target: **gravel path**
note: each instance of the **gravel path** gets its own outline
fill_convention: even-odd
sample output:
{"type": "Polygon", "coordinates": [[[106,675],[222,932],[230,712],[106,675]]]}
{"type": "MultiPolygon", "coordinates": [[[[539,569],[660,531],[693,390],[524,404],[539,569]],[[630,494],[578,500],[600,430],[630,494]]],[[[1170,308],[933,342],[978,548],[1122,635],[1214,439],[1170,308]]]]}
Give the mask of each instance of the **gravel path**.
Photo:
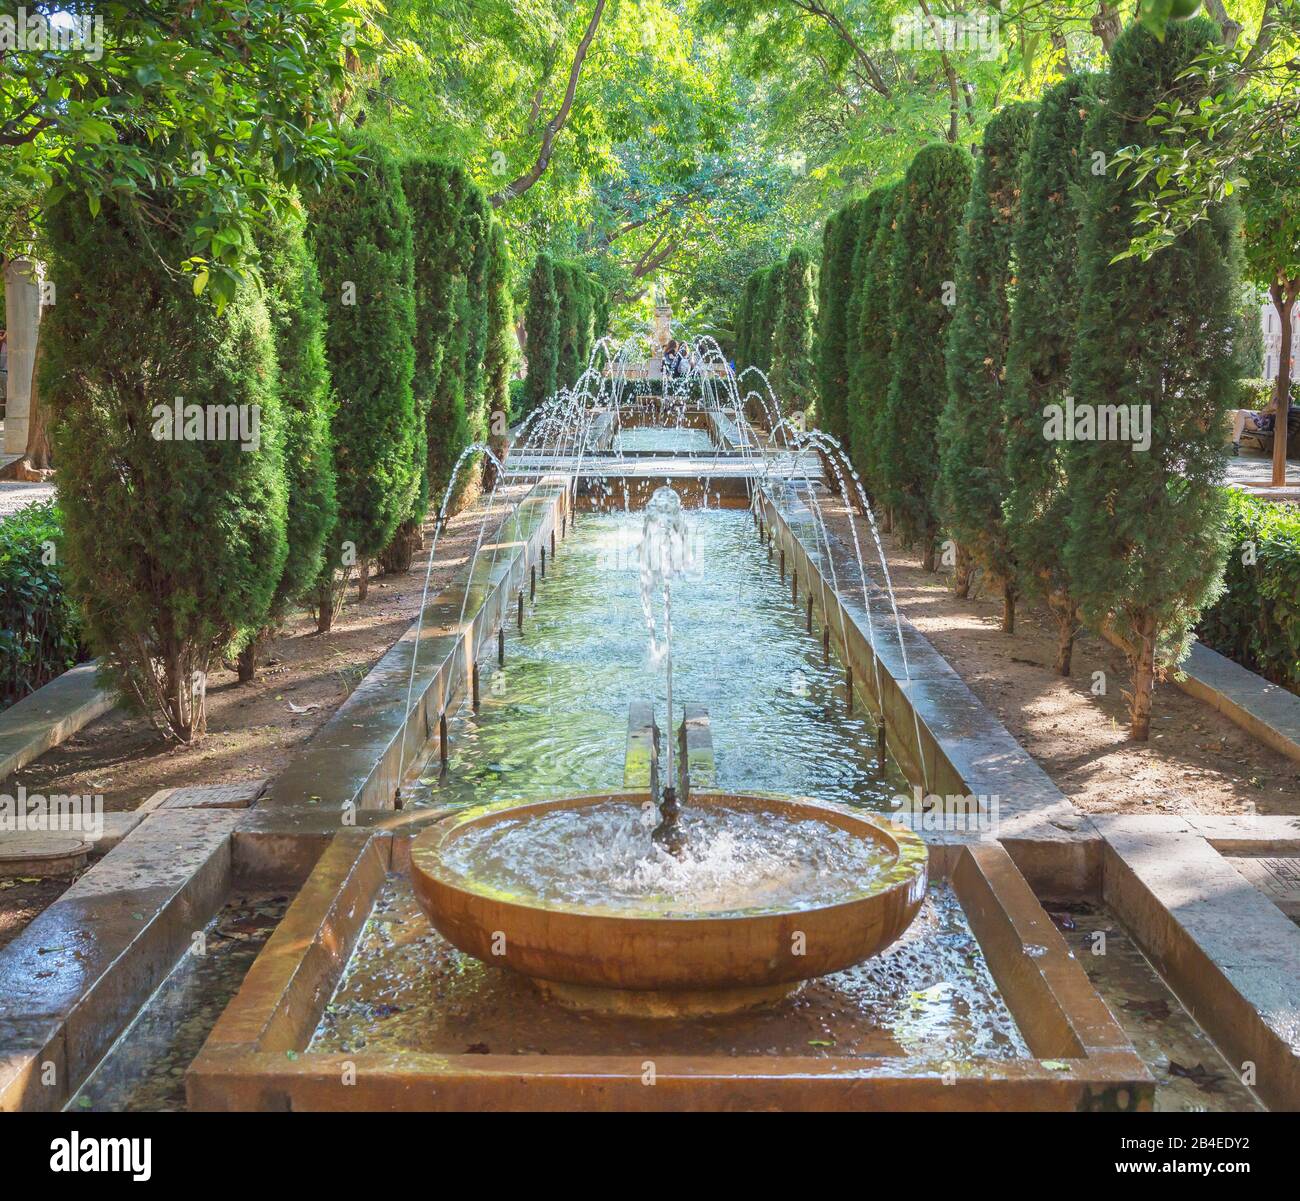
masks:
{"type": "Polygon", "coordinates": [[[47,500],[55,495],[56,489],[54,484],[31,483],[12,481],[0,481],[0,522],[31,503],[47,500]]]}

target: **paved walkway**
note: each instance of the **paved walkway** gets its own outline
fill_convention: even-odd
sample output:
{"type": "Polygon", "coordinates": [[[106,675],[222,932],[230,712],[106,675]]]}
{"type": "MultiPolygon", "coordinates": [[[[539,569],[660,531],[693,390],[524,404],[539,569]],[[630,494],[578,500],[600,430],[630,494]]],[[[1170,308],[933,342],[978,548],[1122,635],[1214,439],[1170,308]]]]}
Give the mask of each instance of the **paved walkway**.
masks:
{"type": "Polygon", "coordinates": [[[1241,488],[1264,499],[1295,502],[1300,501],[1300,463],[1288,459],[1285,486],[1277,489],[1271,487],[1271,458],[1259,452],[1243,448],[1239,457],[1229,458],[1226,463],[1225,483],[1241,488]]]}

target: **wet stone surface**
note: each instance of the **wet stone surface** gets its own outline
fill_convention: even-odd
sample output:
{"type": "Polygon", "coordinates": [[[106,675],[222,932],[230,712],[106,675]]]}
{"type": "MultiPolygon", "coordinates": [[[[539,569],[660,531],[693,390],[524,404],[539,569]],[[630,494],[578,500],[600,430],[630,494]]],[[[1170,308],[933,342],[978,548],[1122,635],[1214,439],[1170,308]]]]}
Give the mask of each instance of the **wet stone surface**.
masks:
{"type": "Polygon", "coordinates": [[[1153,968],[1121,923],[1105,907],[1076,904],[1047,906],[1048,911],[1097,990],[1101,994],[1156,1080],[1155,1110],[1174,1112],[1257,1110],[1262,1106],[1153,968]]]}
{"type": "Polygon", "coordinates": [[[282,917],[292,897],[288,890],[240,894],[232,898],[204,930],[203,954],[187,953],[143,1008],[69,1104],[70,1111],[160,1111],[185,1109],[184,1075],[226,1005],[238,990],[248,969],[282,917]]]}
{"type": "Polygon", "coordinates": [[[916,921],[898,943],[869,963],[815,981],[768,1010],[719,1018],[662,1021],[575,1013],[544,1002],[530,981],[504,969],[492,968],[455,950],[430,928],[405,877],[392,874],[380,892],[348,968],[308,1048],[312,1052],[426,1052],[438,1054],[620,1054],[865,1057],[913,1055],[936,1061],[964,1062],[983,1057],[1026,1057],[1026,1048],[989,975],[980,950],[950,889],[934,885],[916,921]]]}

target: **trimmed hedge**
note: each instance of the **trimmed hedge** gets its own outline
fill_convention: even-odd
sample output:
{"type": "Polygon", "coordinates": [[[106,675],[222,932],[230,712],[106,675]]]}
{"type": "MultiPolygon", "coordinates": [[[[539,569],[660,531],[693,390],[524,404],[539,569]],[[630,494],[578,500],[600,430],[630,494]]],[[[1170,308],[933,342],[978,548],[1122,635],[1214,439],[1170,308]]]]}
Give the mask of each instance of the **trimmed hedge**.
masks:
{"type": "Polygon", "coordinates": [[[932,498],[938,474],[937,422],[946,399],[945,339],[952,314],[948,289],[956,278],[958,233],[973,179],[971,157],[965,149],[941,142],[921,149],[909,165],[901,188],[892,252],[890,306],[893,321],[890,382],[886,403],[884,433],[887,451],[882,458],[887,496],[907,542],[921,544],[924,569],[933,571],[940,520],[932,498]]]}
{"type": "Polygon", "coordinates": [[[1195,632],[1204,644],[1289,690],[1300,693],[1300,510],[1251,497],[1235,489],[1225,489],[1230,546],[1225,573],[1225,591],[1204,614],[1195,632]]]}
{"type": "Polygon", "coordinates": [[[67,593],[57,564],[62,537],[61,515],[53,500],[27,506],[0,524],[0,710],[17,702],[86,657],[81,642],[81,628],[76,609],[67,593]]]}
{"type": "MultiPolygon", "coordinates": [[[[1259,412],[1272,412],[1275,383],[1273,379],[1253,378],[1245,378],[1237,381],[1241,391],[1237,407],[1259,412]]],[[[1300,381],[1293,381],[1291,387],[1291,404],[1300,403],[1300,381]]]]}
{"type": "Polygon", "coordinates": [[[342,585],[331,578],[333,568],[351,566],[351,551],[362,562],[385,550],[399,523],[410,516],[422,483],[420,411],[414,395],[416,316],[411,217],[398,169],[389,153],[376,143],[361,137],[365,160],[359,173],[330,183],[311,205],[309,213],[326,312],[326,350],[337,402],[333,423],[338,517],[328,548],[323,583],[331,589],[342,585]]]}
{"type": "Polygon", "coordinates": [[[287,552],[284,435],[275,344],[267,309],[253,280],[242,284],[222,314],[207,297],[196,298],[189,282],[159,266],[185,257],[177,235],[165,223],[144,227],[133,207],[106,202],[97,218],[88,222],[84,209],[65,198],[45,210],[51,249],[51,277],[59,281],[60,299],[42,323],[41,396],[49,402],[66,544],[61,556],[91,647],[102,656],[121,690],[180,741],[191,742],[206,730],[205,677],[244,632],[264,624],[282,575],[287,552]],[[233,414],[243,418],[238,436],[226,424],[233,414]],[[257,437],[246,435],[254,413],[260,415],[257,437]],[[183,426],[172,418],[177,404],[185,407],[183,426]]]}
{"type": "Polygon", "coordinates": [[[816,316],[813,268],[806,252],[796,246],[778,268],[778,299],[772,339],[772,360],[771,375],[773,387],[787,414],[801,411],[812,420],[817,406],[815,367],[813,360],[813,329],[816,316]]]}
{"type": "MultiPolygon", "coordinates": [[[[1161,186],[1153,177],[1134,185],[1112,173],[1087,177],[1078,247],[1078,327],[1071,365],[1072,393],[1081,413],[1109,405],[1151,415],[1145,442],[1108,438],[1069,440],[1064,456],[1070,514],[1063,558],[1086,622],[1110,622],[1132,648],[1131,738],[1146,741],[1156,668],[1180,661],[1199,615],[1216,601],[1224,560],[1222,473],[1227,413],[1237,399],[1233,343],[1239,316],[1241,254],[1238,217],[1233,200],[1209,208],[1203,218],[1148,261],[1123,257],[1139,225],[1141,204],[1161,186]]],[[[1091,112],[1084,134],[1085,151],[1147,144],[1164,135],[1144,123],[1155,104],[1196,95],[1186,75],[1189,65],[1217,41],[1218,29],[1212,20],[1171,21],[1162,43],[1138,24],[1130,26],[1112,47],[1105,104],[1091,112]]]]}

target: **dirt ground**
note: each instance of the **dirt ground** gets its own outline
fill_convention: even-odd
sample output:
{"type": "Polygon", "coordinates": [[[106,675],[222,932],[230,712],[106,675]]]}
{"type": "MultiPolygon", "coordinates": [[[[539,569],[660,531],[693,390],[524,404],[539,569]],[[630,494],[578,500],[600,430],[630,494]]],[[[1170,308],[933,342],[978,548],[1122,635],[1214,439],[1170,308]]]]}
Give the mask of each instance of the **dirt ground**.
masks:
{"type": "MultiPolygon", "coordinates": [[[[1123,654],[1086,631],[1076,637],[1071,676],[1065,680],[1054,673],[1055,623],[1044,608],[1022,601],[1017,609],[1015,634],[1001,632],[1001,594],[978,595],[978,577],[969,600],[953,597],[949,574],[924,572],[916,551],[905,550],[892,535],[882,536],[900,610],[916,625],[1080,810],[1092,813],[1227,813],[1300,814],[1300,764],[1259,743],[1239,727],[1169,681],[1157,685],[1149,744],[1131,743],[1127,737],[1127,705],[1120,692],[1128,686],[1129,673],[1123,654]],[[1106,672],[1106,696],[1093,696],[1091,688],[1095,671],[1106,672]]],[[[844,532],[842,514],[830,522],[844,532]]]]}
{"type": "MultiPolygon", "coordinates": [[[[196,745],[182,746],[164,739],[144,717],[115,709],[17,773],[6,787],[26,786],[28,793],[103,794],[105,811],[132,810],[158,790],[175,786],[232,783],[277,775],[297,749],[319,729],[414,619],[421,599],[433,523],[426,526],[425,547],[405,575],[372,575],[367,601],[358,602],[355,582],[350,586],[348,601],[329,634],[318,635],[312,615],[298,613],[263,653],[254,681],[241,687],[234,672],[217,668],[208,679],[208,735],[196,745]]],[[[436,596],[473,551],[483,510],[475,504],[451,520],[439,541],[429,596],[436,596]]],[[[501,511],[504,490],[497,496],[496,510],[501,511]]]]}

